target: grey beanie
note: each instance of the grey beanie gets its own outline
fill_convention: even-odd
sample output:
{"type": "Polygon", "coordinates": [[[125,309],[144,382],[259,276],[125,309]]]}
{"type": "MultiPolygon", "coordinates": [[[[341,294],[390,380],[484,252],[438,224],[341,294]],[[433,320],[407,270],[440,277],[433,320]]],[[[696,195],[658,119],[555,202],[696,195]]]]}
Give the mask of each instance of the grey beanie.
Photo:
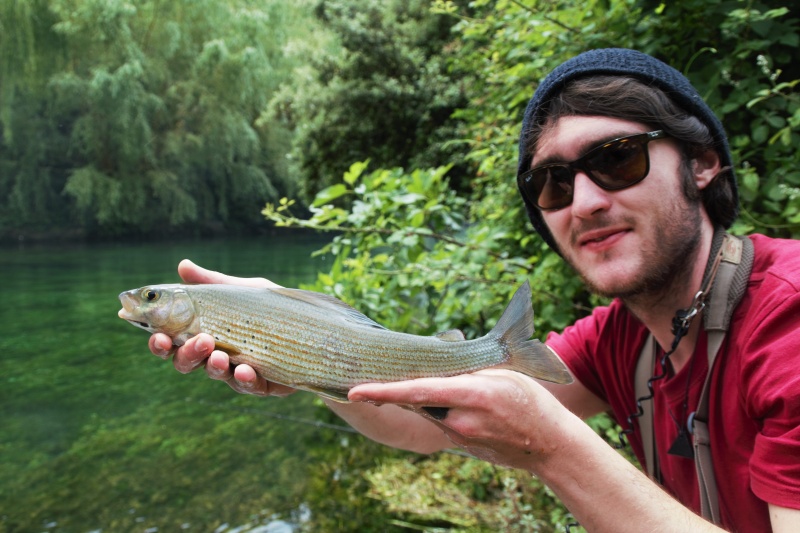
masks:
{"type": "MultiPolygon", "coordinates": [[[[726,134],[721,123],[686,77],[672,67],[646,54],[630,49],[611,48],[587,51],[563,63],[551,72],[541,83],[536,90],[525,111],[519,143],[518,175],[530,168],[532,157],[526,150],[532,126],[542,119],[542,113],[551,99],[564,89],[568,83],[578,78],[607,75],[628,76],[661,89],[675,104],[700,120],[709,130],[714,140],[714,146],[719,155],[722,167],[731,167],[730,173],[725,174],[731,182],[734,206],[738,206],[738,196],[731,155],[726,134]]],[[[541,211],[526,198],[520,190],[529,217],[535,229],[553,250],[559,251],[542,218],[541,211]]],[[[738,207],[734,207],[733,212],[706,207],[714,224],[729,228],[738,214],[738,207]]]]}

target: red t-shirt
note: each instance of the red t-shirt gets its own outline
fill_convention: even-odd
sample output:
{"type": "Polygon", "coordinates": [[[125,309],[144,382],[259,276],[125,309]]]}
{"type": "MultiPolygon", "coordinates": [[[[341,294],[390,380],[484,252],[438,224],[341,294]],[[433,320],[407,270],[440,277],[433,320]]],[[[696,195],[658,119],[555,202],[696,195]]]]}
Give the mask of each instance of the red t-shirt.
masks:
{"type": "MultiPolygon", "coordinates": [[[[800,241],[772,239],[754,234],[755,259],[747,291],[733,315],[731,326],[715,363],[710,390],[709,423],[714,468],[719,494],[722,525],[732,531],[760,533],[771,529],[766,502],[789,508],[800,508],[800,241]]],[[[634,395],[634,376],[636,364],[647,334],[644,325],[629,313],[618,299],[606,307],[601,307],[560,334],[551,333],[546,341],[564,360],[578,380],[610,406],[617,421],[626,429],[628,416],[636,410],[634,395]]],[[[695,411],[707,369],[706,335],[702,332],[691,364],[685,365],[679,373],[655,382],[654,424],[664,487],[684,504],[699,513],[699,494],[693,460],[666,454],[679,429],[673,418],[685,424],[684,399],[689,382],[689,412],[695,411]]],[[[641,436],[637,423],[636,432],[628,437],[639,461],[644,464],[641,436]]]]}

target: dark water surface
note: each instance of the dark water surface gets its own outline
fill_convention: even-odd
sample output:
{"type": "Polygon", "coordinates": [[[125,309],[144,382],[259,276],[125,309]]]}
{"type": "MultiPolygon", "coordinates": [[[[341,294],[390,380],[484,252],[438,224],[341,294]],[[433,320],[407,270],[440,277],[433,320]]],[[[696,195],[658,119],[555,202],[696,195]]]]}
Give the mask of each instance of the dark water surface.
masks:
{"type": "Polygon", "coordinates": [[[239,276],[264,276],[289,287],[312,281],[317,271],[328,269],[324,259],[309,256],[324,243],[318,239],[279,234],[278,238],[171,243],[64,246],[30,246],[0,249],[0,520],[0,531],[64,532],[161,531],[262,531],[278,517],[291,519],[290,512],[302,510],[304,478],[321,431],[333,431],[274,417],[310,419],[327,414],[311,394],[299,393],[283,400],[238,396],[222,383],[209,381],[201,371],[184,376],[146,350],[147,334],[117,318],[119,292],[146,284],[177,282],[176,264],[187,257],[204,266],[239,276]]]}

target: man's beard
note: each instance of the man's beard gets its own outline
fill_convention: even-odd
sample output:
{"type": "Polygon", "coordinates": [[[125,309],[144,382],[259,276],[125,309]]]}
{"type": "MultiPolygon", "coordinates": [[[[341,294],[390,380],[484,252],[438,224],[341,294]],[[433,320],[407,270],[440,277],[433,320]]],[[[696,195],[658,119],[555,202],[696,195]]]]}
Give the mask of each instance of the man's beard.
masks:
{"type": "Polygon", "coordinates": [[[656,226],[656,236],[652,248],[642,250],[642,267],[639,273],[625,285],[611,290],[605,291],[581,275],[590,291],[601,296],[619,298],[628,304],[651,302],[655,303],[674,291],[673,287],[682,280],[688,280],[695,264],[701,240],[701,218],[699,210],[694,206],[689,206],[682,216],[666,225],[656,226]]]}
{"type": "MultiPolygon", "coordinates": [[[[588,290],[600,296],[621,299],[628,305],[642,305],[655,304],[673,292],[675,284],[690,277],[697,258],[697,254],[702,238],[702,225],[701,204],[699,192],[686,167],[682,165],[683,177],[681,196],[676,197],[671,208],[660,212],[661,218],[655,226],[654,238],[648,242],[649,247],[641,251],[641,271],[625,284],[605,288],[594,282],[578,268],[574,262],[565,254],[565,258],[582,279],[588,290]]],[[[612,225],[612,221],[596,222],[597,226],[612,225]]]]}

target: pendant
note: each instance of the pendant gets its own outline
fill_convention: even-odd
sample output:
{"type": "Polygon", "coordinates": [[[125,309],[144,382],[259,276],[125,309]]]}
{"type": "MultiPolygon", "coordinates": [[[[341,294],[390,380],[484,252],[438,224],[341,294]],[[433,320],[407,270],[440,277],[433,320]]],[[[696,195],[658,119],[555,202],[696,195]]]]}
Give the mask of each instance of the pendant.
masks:
{"type": "Polygon", "coordinates": [[[679,431],[668,452],[668,454],[689,459],[694,459],[694,454],[693,447],[689,433],[687,429],[682,427],[679,431]]]}

